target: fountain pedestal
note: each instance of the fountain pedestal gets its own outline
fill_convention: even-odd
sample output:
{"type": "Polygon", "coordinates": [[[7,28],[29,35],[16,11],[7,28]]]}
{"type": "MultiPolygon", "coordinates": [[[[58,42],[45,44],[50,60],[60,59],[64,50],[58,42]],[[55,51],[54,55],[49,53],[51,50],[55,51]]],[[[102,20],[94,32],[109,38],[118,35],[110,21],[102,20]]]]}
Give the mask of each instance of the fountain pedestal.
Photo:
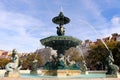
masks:
{"type": "Polygon", "coordinates": [[[7,77],[18,78],[20,77],[20,72],[16,71],[17,72],[5,72],[4,77],[7,77]]]}
{"type": "Polygon", "coordinates": [[[106,78],[120,78],[120,75],[117,71],[117,74],[110,75],[106,75],[106,78]]]}
{"type": "Polygon", "coordinates": [[[55,76],[61,77],[62,76],[79,76],[80,74],[80,70],[42,70],[42,75],[55,76]]]}

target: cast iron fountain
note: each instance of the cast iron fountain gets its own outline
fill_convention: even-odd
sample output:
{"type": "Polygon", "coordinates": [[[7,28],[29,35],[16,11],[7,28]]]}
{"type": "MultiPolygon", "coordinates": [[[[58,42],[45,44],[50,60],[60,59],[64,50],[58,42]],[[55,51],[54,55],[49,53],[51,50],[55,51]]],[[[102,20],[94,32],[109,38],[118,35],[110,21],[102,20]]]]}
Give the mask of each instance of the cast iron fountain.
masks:
{"type": "MultiPolygon", "coordinates": [[[[56,27],[57,29],[57,36],[51,36],[40,40],[40,41],[42,44],[43,45],[46,47],[50,47],[55,50],[57,50],[57,57],[53,55],[52,56],[53,60],[50,62],[48,62],[45,64],[43,73],[49,75],[58,75],[59,77],[59,72],[61,72],[62,70],[63,74],[65,70],[77,70],[79,75],[80,71],[80,69],[78,65],[74,62],[74,64],[70,66],[66,64],[66,62],[68,58],[67,57],[65,61],[65,50],[67,50],[72,47],[75,47],[81,44],[81,40],[78,39],[71,36],[65,36],[65,29],[63,25],[67,24],[71,21],[70,20],[69,18],[64,16],[62,12],[60,12],[58,16],[57,16],[52,19],[53,23],[57,24],[58,25],[60,26],[56,27]],[[45,71],[46,70],[48,71],[45,71]]],[[[65,75],[69,75],[71,74],[67,74],[65,71],[65,75]]],[[[74,73],[73,71],[72,73],[74,73]]]]}

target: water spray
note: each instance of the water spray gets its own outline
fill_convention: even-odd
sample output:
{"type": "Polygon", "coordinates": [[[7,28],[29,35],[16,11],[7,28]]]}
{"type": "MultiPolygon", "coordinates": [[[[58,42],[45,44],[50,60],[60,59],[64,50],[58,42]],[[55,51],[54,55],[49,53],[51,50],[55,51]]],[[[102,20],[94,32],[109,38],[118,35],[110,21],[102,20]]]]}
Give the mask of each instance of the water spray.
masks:
{"type": "Polygon", "coordinates": [[[81,54],[84,61],[83,49],[82,51],[82,45],[80,45],[77,47],[81,54]]]}
{"type": "Polygon", "coordinates": [[[111,35],[109,38],[109,43],[111,41],[112,37],[111,35]]]}
{"type": "MultiPolygon", "coordinates": [[[[82,21],[84,23],[85,23],[90,26],[91,29],[96,33],[99,38],[100,36],[95,28],[90,24],[86,21],[82,20],[79,20],[82,21]]],[[[106,44],[103,40],[104,39],[100,39],[101,41],[104,45],[108,51],[110,51],[107,45],[106,44]]]]}
{"type": "Polygon", "coordinates": [[[60,10],[62,13],[63,11],[63,7],[61,5],[60,10]]]}
{"type": "Polygon", "coordinates": [[[35,61],[38,54],[39,50],[37,47],[36,53],[34,59],[35,61]]]}

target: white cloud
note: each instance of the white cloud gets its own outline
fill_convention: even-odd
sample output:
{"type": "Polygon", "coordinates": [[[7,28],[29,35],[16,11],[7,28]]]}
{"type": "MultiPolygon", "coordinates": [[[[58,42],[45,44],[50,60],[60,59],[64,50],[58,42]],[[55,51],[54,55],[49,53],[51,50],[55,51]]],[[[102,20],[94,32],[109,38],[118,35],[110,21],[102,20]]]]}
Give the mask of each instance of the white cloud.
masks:
{"type": "Polygon", "coordinates": [[[117,33],[115,32],[120,33],[120,17],[115,16],[115,18],[114,16],[111,20],[111,24],[112,28],[111,26],[111,32],[113,33],[117,33]]]}
{"type": "MultiPolygon", "coordinates": [[[[82,0],[81,3],[81,7],[79,7],[79,10],[82,10],[80,11],[77,13],[77,12],[74,14],[72,15],[75,15],[73,19],[71,20],[70,27],[69,27],[67,32],[66,32],[69,36],[69,34],[83,40],[88,39],[95,40],[95,39],[103,37],[103,34],[107,34],[106,33],[106,31],[103,33],[104,28],[106,28],[106,24],[107,26],[106,22],[107,22],[105,17],[104,16],[103,17],[101,13],[101,9],[100,9],[98,4],[96,4],[93,0],[82,0]],[[104,24],[104,27],[103,26],[104,24]]],[[[66,28],[67,30],[67,27],[66,28]]]]}
{"type": "Polygon", "coordinates": [[[112,33],[120,33],[120,17],[113,17],[110,21],[103,24],[101,24],[98,26],[94,25],[86,20],[82,20],[78,19],[80,20],[73,25],[71,26],[75,26],[70,28],[69,27],[68,34],[69,34],[74,36],[80,39],[84,40],[89,39],[93,41],[95,41],[98,37],[100,39],[101,37],[101,39],[105,37],[111,36],[112,33]],[[99,29],[96,28],[99,27],[99,29]]]}
{"type": "Polygon", "coordinates": [[[14,5],[9,5],[8,7],[9,1],[6,0],[7,4],[5,3],[1,4],[2,0],[0,3],[0,37],[0,49],[10,50],[17,47],[18,51],[24,52],[34,51],[38,46],[40,47],[41,46],[39,40],[40,39],[45,37],[50,36],[54,34],[56,35],[55,25],[52,25],[49,20],[51,20],[47,18],[52,18],[49,16],[57,16],[55,12],[59,10],[58,7],[60,7],[60,5],[63,5],[63,10],[68,14],[64,16],[68,16],[72,19],[70,24],[66,25],[66,35],[70,35],[78,38],[83,40],[88,39],[94,40],[100,37],[97,36],[99,35],[103,37],[104,36],[109,35],[114,32],[119,32],[120,30],[119,25],[120,27],[120,17],[113,17],[110,22],[107,21],[105,16],[102,16],[101,11],[101,5],[93,0],[78,0],[74,2],[70,1],[60,1],[50,2],[48,5],[48,1],[41,1],[37,0],[37,2],[35,1],[29,0],[31,1],[25,0],[13,0],[11,3],[14,5]],[[41,22],[43,21],[37,19],[37,18],[41,19],[45,22],[41,22]],[[32,15],[36,17],[29,16],[32,15]],[[67,3],[70,2],[72,3],[67,3]]]}
{"type": "Polygon", "coordinates": [[[41,21],[30,16],[18,13],[10,12],[6,11],[2,11],[1,9],[0,13],[1,17],[0,18],[0,37],[1,35],[0,40],[0,49],[10,50],[14,48],[18,48],[16,49],[20,52],[30,52],[35,50],[39,45],[40,48],[40,45],[39,38],[38,38],[31,36],[32,35],[28,32],[27,31],[28,28],[30,32],[31,30],[32,32],[32,28],[34,30],[35,27],[42,28],[44,25],[42,21],[41,23],[41,21]]]}
{"type": "Polygon", "coordinates": [[[98,31],[103,35],[101,36],[102,38],[107,37],[112,35],[110,34],[116,33],[120,34],[120,17],[116,16],[115,16],[107,23],[99,25],[104,28],[102,28],[98,31]]]}
{"type": "Polygon", "coordinates": [[[83,7],[82,7],[85,11],[84,10],[84,14],[87,14],[84,16],[88,17],[86,19],[90,20],[88,19],[92,20],[92,23],[96,24],[100,24],[106,22],[106,20],[101,14],[101,8],[99,8],[99,5],[94,2],[96,1],[90,0],[83,0],[83,7]]]}
{"type": "Polygon", "coordinates": [[[116,18],[116,16],[114,17],[109,21],[107,19],[107,17],[106,17],[101,14],[101,9],[102,11],[101,7],[103,6],[97,4],[92,0],[86,0],[88,1],[84,0],[86,1],[83,0],[82,7],[83,11],[81,12],[79,13],[82,13],[83,12],[84,14],[78,16],[77,14],[76,16],[76,20],[73,20],[72,25],[73,28],[70,29],[69,33],[74,30],[74,35],[79,38],[88,39],[94,40],[98,38],[102,38],[110,36],[113,33],[119,33],[120,29],[120,17],[117,16],[116,18]]]}
{"type": "Polygon", "coordinates": [[[111,20],[112,25],[118,27],[116,26],[120,26],[120,17],[113,17],[111,20]]]}

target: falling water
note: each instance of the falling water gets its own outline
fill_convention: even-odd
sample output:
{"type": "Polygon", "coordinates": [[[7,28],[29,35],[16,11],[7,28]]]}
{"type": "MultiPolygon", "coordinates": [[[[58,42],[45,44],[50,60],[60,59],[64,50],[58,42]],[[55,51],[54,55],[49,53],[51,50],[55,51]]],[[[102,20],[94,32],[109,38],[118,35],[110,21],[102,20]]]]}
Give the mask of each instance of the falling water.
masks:
{"type": "Polygon", "coordinates": [[[36,53],[34,59],[35,60],[38,54],[39,50],[37,47],[36,53]]]}
{"type": "Polygon", "coordinates": [[[84,57],[82,49],[82,44],[78,46],[77,47],[81,54],[84,61],[84,57]]]}
{"type": "Polygon", "coordinates": [[[112,36],[109,37],[109,43],[111,40],[112,36]]]}
{"type": "Polygon", "coordinates": [[[105,42],[101,39],[100,38],[101,41],[104,45],[109,52],[109,49],[105,42]]]}
{"type": "MultiPolygon", "coordinates": [[[[93,26],[86,21],[84,20],[79,20],[82,22],[90,26],[91,29],[96,33],[99,38],[100,36],[97,31],[94,27],[95,26],[93,26]]],[[[104,45],[109,52],[109,49],[105,42],[104,43],[103,39],[100,39],[101,41],[104,45]]]]}

